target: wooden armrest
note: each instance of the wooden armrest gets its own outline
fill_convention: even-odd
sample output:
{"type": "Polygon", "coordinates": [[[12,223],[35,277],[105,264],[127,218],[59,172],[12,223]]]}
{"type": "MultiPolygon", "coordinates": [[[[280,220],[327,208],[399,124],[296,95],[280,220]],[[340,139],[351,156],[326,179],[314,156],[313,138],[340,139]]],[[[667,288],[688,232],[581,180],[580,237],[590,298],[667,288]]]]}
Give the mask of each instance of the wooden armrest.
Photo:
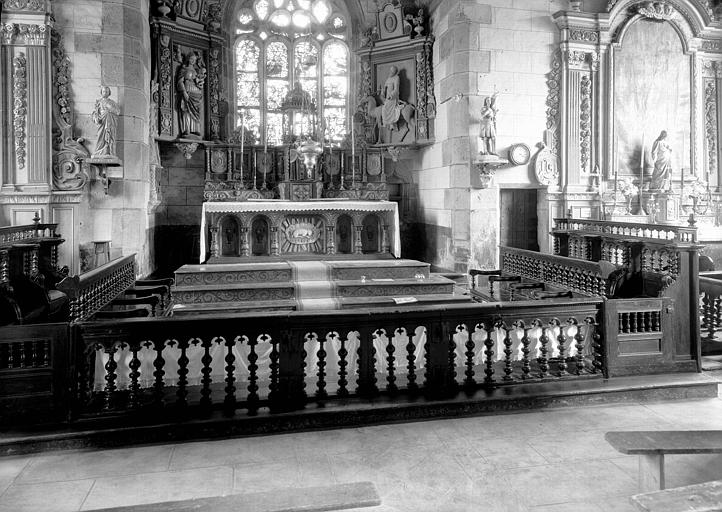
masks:
{"type": "Polygon", "coordinates": [[[162,285],[171,286],[175,283],[173,278],[163,278],[161,279],[143,279],[135,281],[135,286],[157,286],[162,285]]]}
{"type": "Polygon", "coordinates": [[[124,293],[128,295],[134,295],[138,297],[146,297],[155,294],[164,295],[169,293],[169,288],[163,284],[158,286],[136,287],[130,287],[126,289],[124,293]]]}
{"type": "Polygon", "coordinates": [[[513,282],[520,283],[522,278],[519,276],[509,276],[493,275],[489,275],[489,283],[491,284],[495,282],[513,282]]]}
{"type": "Polygon", "coordinates": [[[123,298],[117,298],[112,300],[111,305],[115,305],[122,306],[131,305],[135,306],[140,305],[149,305],[151,308],[151,316],[156,316],[156,308],[160,302],[160,298],[156,295],[145,296],[147,297],[123,298]]]}
{"type": "Polygon", "coordinates": [[[535,292],[534,297],[538,299],[561,298],[572,298],[574,294],[570,291],[563,292],[535,292]]]}
{"type": "Polygon", "coordinates": [[[501,275],[501,270],[495,269],[497,270],[488,270],[474,269],[470,269],[469,271],[469,275],[473,277],[479,275],[501,275]]]}
{"type": "Polygon", "coordinates": [[[512,283],[509,287],[515,290],[528,289],[538,289],[545,290],[545,283],[512,283]]]}
{"type": "Polygon", "coordinates": [[[92,318],[101,320],[104,319],[118,319],[129,318],[148,317],[151,313],[145,308],[140,307],[136,308],[127,310],[121,310],[99,311],[94,314],[92,318]]]}

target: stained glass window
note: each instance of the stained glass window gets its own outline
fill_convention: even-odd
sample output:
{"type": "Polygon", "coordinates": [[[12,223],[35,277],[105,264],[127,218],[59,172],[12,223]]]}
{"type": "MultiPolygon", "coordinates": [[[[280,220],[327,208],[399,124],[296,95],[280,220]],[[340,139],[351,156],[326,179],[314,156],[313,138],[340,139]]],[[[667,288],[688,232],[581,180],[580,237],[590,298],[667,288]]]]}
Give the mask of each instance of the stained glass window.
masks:
{"type": "Polygon", "coordinates": [[[348,124],[349,52],[345,42],[347,27],[345,14],[337,10],[330,0],[255,0],[249,7],[240,9],[237,15],[235,57],[236,126],[241,126],[241,120],[248,136],[249,130],[258,143],[281,144],[283,137],[284,115],[281,111],[281,105],[289,89],[298,83],[317,106],[327,140],[338,143],[345,137],[348,124]]]}

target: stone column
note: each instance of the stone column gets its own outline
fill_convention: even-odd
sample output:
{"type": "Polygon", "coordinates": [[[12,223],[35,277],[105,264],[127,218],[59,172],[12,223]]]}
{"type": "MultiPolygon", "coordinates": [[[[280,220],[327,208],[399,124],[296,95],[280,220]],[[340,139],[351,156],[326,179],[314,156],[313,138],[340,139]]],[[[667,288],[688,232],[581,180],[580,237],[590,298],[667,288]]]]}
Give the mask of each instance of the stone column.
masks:
{"type": "Polygon", "coordinates": [[[332,255],[336,254],[335,239],[335,225],[326,225],[327,235],[327,239],[326,254],[332,255]]]}

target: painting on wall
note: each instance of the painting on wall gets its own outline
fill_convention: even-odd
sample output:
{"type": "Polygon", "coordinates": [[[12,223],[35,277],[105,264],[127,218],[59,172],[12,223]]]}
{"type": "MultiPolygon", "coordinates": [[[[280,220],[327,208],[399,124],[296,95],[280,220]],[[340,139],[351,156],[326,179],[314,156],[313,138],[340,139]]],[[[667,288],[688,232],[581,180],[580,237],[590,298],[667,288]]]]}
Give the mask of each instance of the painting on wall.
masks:
{"type": "Polygon", "coordinates": [[[690,56],[685,54],[682,41],[671,23],[641,19],[629,27],[614,57],[614,139],[618,175],[640,176],[640,167],[644,166],[645,186],[652,175],[655,157],[652,153],[652,147],[663,131],[667,132],[666,141],[672,149],[671,159],[673,175],[679,176],[682,168],[689,174],[690,160],[690,56]]]}

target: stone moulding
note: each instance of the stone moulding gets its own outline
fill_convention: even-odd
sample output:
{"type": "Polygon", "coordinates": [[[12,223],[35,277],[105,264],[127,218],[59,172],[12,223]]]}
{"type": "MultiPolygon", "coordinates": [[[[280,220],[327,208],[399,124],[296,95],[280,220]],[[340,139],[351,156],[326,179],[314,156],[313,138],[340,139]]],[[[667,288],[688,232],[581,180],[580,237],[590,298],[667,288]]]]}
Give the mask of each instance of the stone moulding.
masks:
{"type": "Polygon", "coordinates": [[[13,60],[13,126],[16,161],[18,168],[22,169],[25,167],[26,147],[26,127],[27,105],[27,82],[26,73],[27,61],[24,53],[20,52],[13,60]]]}

